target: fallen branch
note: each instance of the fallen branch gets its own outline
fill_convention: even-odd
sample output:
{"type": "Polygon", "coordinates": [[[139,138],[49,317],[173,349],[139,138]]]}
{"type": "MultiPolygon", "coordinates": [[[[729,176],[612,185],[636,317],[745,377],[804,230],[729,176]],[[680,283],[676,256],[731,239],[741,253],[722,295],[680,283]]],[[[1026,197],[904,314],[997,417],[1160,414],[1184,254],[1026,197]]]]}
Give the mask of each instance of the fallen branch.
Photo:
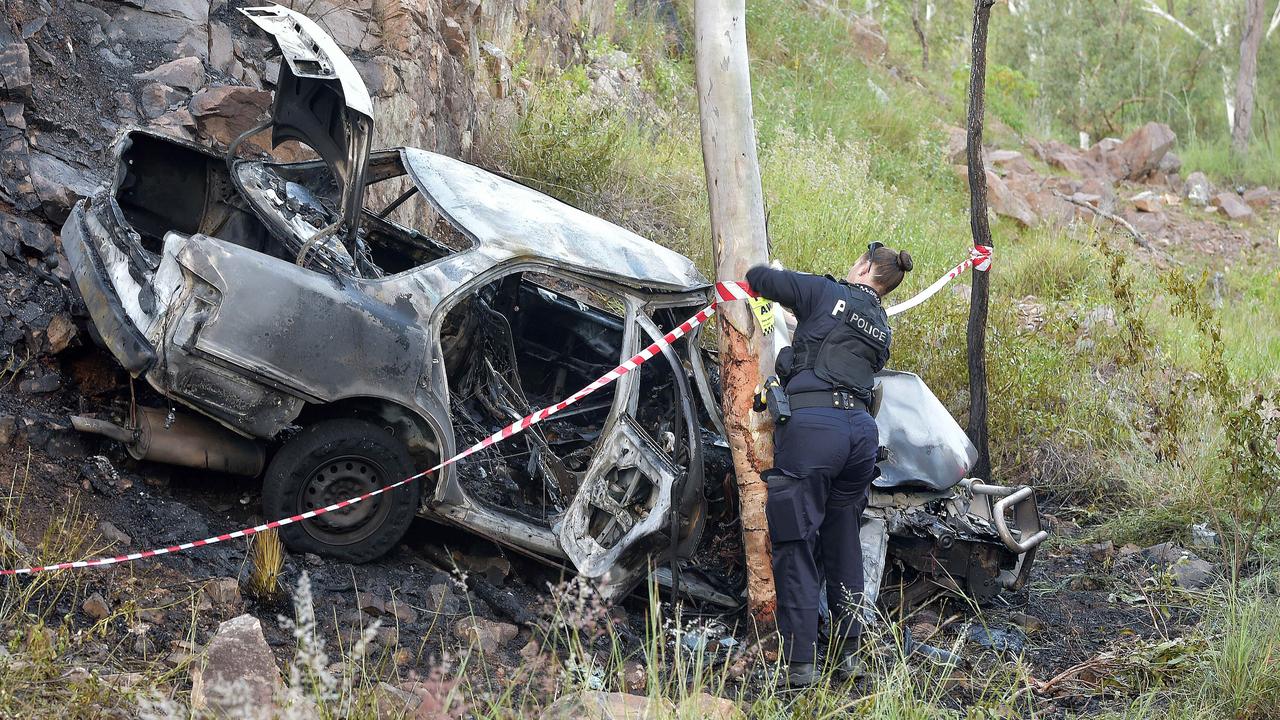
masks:
{"type": "Polygon", "coordinates": [[[1139,246],[1148,250],[1153,250],[1151,243],[1131,224],[1120,216],[1102,210],[1086,202],[1079,200],[1055,190],[1054,195],[1072,204],[1090,211],[1098,216],[1111,221],[1121,226],[1132,236],[1139,246]]]}

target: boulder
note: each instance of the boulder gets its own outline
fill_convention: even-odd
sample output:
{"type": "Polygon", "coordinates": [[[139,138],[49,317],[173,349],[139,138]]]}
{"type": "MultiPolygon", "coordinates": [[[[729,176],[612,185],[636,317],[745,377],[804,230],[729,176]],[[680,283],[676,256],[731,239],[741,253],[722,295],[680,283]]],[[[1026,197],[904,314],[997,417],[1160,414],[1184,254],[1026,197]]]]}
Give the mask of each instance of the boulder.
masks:
{"type": "Polygon", "coordinates": [[[1211,186],[1205,174],[1199,171],[1189,174],[1185,181],[1182,194],[1194,205],[1199,206],[1204,206],[1208,204],[1211,192],[1211,186]]]}
{"type": "Polygon", "coordinates": [[[273,698],[282,682],[274,657],[265,640],[259,620],[248,614],[244,614],[220,624],[199,660],[192,665],[191,678],[191,704],[194,711],[209,709],[215,715],[243,717],[244,708],[250,708],[266,716],[272,707],[273,698]]]}
{"type": "Polygon", "coordinates": [[[990,164],[1006,171],[1024,174],[1034,174],[1034,169],[1021,152],[1010,150],[995,150],[990,153],[988,159],[990,164]]]}
{"type": "Polygon", "coordinates": [[[97,189],[100,180],[86,168],[74,166],[54,156],[31,149],[28,158],[31,180],[36,194],[40,201],[43,213],[52,221],[60,224],[66,220],[71,208],[79,199],[92,195],[97,189]]]}
{"type": "Polygon", "coordinates": [[[1161,160],[1157,163],[1156,170],[1157,171],[1166,175],[1171,176],[1181,171],[1182,162],[1179,156],[1172,152],[1167,152],[1161,160]]]}
{"type": "Polygon", "coordinates": [[[947,162],[954,165],[967,165],[967,134],[965,129],[953,126],[944,126],[943,130],[945,134],[945,149],[947,162]]]}
{"type": "Polygon", "coordinates": [[[1230,219],[1237,220],[1249,220],[1253,215],[1253,211],[1251,207],[1242,200],[1240,196],[1233,192],[1221,192],[1213,197],[1213,201],[1230,219]]]}
{"type": "Polygon", "coordinates": [[[1265,186],[1258,186],[1245,191],[1242,196],[1243,201],[1250,206],[1256,208],[1264,208],[1271,204],[1273,193],[1265,186]]]}
{"type": "Polygon", "coordinates": [[[1176,585],[1187,589],[1202,589],[1211,586],[1216,578],[1216,566],[1191,552],[1180,547],[1173,543],[1167,542],[1145,548],[1141,552],[1143,559],[1152,566],[1166,568],[1176,585]]]}
{"type": "Polygon", "coordinates": [[[27,252],[42,257],[53,257],[56,247],[54,234],[48,226],[42,223],[32,222],[0,211],[0,252],[15,257],[19,256],[24,247],[27,252]]]}
{"type": "Polygon", "coordinates": [[[210,23],[209,53],[209,63],[211,68],[220,72],[229,73],[237,63],[234,53],[234,47],[231,32],[228,26],[219,22],[210,23]]]}
{"type": "Polygon", "coordinates": [[[1114,154],[1120,158],[1127,172],[1121,177],[1133,180],[1140,180],[1156,168],[1176,141],[1176,136],[1168,126],[1161,123],[1149,122],[1134,133],[1122,143],[1114,148],[1114,154]]]}
{"type": "Polygon", "coordinates": [[[439,31],[446,46],[452,56],[459,58],[465,58],[470,50],[467,35],[460,24],[451,17],[444,16],[440,25],[439,31]]]}
{"type": "Polygon", "coordinates": [[[652,700],[648,697],[623,693],[594,691],[581,691],[560,698],[545,710],[541,717],[545,720],[651,720],[672,715],[675,709],[665,700],[660,698],[652,700]]]}
{"type": "Polygon", "coordinates": [[[1014,186],[1006,182],[993,172],[988,170],[986,176],[989,203],[991,208],[996,214],[1012,218],[1025,227],[1031,227],[1037,223],[1038,219],[1032,211],[1024,196],[1017,191],[1014,186]]]}
{"type": "Polygon", "coordinates": [[[184,89],[189,93],[193,93],[204,85],[205,66],[199,57],[184,57],[160,65],[147,72],[133,74],[134,79],[141,81],[162,83],[171,87],[184,89]]]}
{"type": "MultiPolygon", "coordinates": [[[[201,134],[226,147],[242,133],[260,123],[267,113],[271,104],[272,98],[271,93],[242,86],[207,87],[191,98],[189,109],[201,134]]],[[[255,144],[264,151],[269,145],[269,139],[255,144]]],[[[265,130],[262,137],[268,136],[265,130]]]]}
{"type": "Polygon", "coordinates": [[[870,16],[856,16],[849,25],[849,35],[858,54],[865,60],[869,62],[876,62],[882,59],[888,51],[888,45],[886,36],[881,25],[870,16]]]}

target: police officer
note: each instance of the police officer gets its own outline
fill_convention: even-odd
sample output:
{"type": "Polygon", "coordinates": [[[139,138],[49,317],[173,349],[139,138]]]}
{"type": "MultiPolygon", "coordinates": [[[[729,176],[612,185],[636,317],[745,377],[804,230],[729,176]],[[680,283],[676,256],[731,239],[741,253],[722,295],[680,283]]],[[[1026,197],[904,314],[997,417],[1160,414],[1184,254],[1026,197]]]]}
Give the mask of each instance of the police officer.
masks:
{"type": "Polygon", "coordinates": [[[778,371],[789,398],[792,416],[775,428],[775,468],[765,474],[768,487],[767,512],[778,606],[777,622],[788,667],[788,684],[802,686],[816,682],[815,653],[818,633],[820,580],[825,573],[828,603],[832,612],[831,641],[837,644],[837,673],[846,678],[858,673],[859,605],[863,588],[863,564],[859,535],[869,487],[874,477],[879,433],[870,412],[874,376],[889,360],[891,333],[881,298],[896,288],[913,265],[910,255],[875,242],[850,270],[846,280],[757,266],[745,276],[753,291],[794,311],[797,321],[792,346],[779,354],[778,371]]]}

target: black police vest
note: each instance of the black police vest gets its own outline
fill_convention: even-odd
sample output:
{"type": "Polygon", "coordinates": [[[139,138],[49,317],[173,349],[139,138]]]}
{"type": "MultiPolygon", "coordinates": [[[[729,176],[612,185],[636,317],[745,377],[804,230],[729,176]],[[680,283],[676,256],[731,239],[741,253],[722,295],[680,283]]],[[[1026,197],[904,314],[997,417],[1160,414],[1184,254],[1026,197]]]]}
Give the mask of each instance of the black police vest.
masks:
{"type": "Polygon", "coordinates": [[[798,340],[794,343],[791,375],[810,368],[818,378],[831,384],[833,388],[850,391],[865,399],[870,397],[874,380],[874,373],[888,362],[891,330],[887,322],[887,316],[876,295],[868,289],[840,283],[843,293],[829,312],[842,320],[819,342],[798,340]]]}

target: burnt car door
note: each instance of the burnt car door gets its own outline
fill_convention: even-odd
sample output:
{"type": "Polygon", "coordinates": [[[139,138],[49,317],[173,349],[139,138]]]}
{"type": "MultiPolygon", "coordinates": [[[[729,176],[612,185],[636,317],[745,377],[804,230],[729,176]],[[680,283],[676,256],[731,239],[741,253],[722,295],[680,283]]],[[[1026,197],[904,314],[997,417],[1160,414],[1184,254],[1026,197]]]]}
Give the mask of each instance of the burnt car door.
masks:
{"type": "Polygon", "coordinates": [[[685,554],[697,543],[703,519],[702,460],[696,393],[676,347],[653,347],[671,325],[684,319],[670,312],[656,312],[653,304],[628,295],[627,321],[629,329],[622,359],[628,371],[617,381],[620,385],[614,408],[584,479],[556,528],[561,548],[582,575],[592,579],[606,597],[615,597],[630,590],[649,573],[650,566],[674,554],[685,554]],[[653,356],[637,369],[629,359],[643,347],[653,356]]]}

